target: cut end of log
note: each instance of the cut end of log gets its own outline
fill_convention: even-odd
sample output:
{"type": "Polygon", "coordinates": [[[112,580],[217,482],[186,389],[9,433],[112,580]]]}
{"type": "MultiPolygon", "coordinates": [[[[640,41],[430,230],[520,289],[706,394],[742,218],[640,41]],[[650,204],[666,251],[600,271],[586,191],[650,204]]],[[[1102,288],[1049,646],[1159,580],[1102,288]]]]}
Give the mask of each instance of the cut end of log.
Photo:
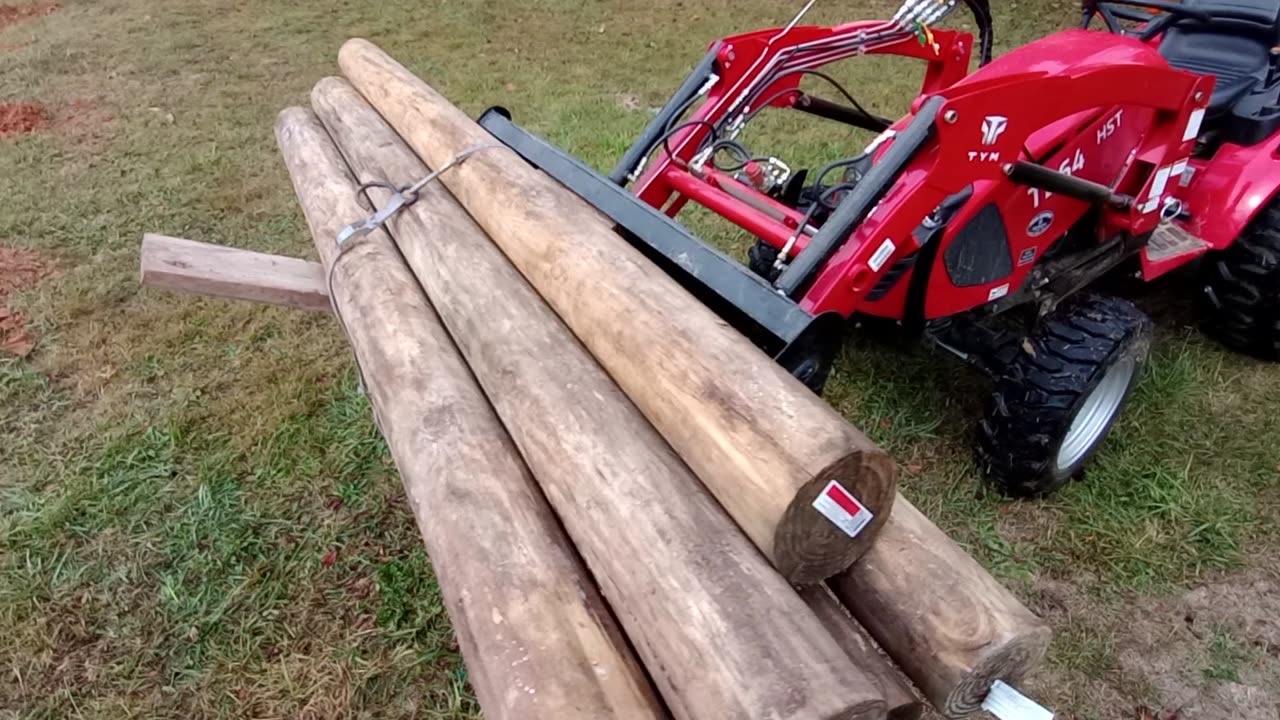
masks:
{"type": "Polygon", "coordinates": [[[365,38],[353,37],[344,42],[339,50],[338,57],[339,67],[344,66],[344,63],[361,55],[372,55],[386,56],[385,52],[375,44],[365,38]]]}
{"type": "Polygon", "coordinates": [[[290,129],[300,124],[304,124],[311,121],[312,115],[310,111],[305,108],[296,106],[284,108],[278,113],[275,125],[277,133],[290,129]]]}
{"type": "Polygon", "coordinates": [[[356,92],[344,78],[337,76],[327,76],[322,78],[313,86],[310,97],[314,111],[321,107],[325,107],[329,97],[334,94],[348,96],[356,92]]]}
{"type": "Polygon", "coordinates": [[[339,52],[340,56],[348,51],[361,50],[372,50],[380,53],[384,52],[380,48],[370,41],[364,38],[358,37],[352,37],[345,41],[341,46],[339,52]]]}
{"type": "Polygon", "coordinates": [[[949,718],[959,718],[974,715],[982,709],[982,705],[993,684],[998,680],[1011,683],[1020,679],[1029,669],[1037,666],[1046,654],[1051,638],[1051,630],[1046,626],[1040,625],[1012,638],[985,654],[983,658],[955,687],[947,697],[944,706],[938,709],[949,718]]]}
{"type": "Polygon", "coordinates": [[[849,568],[871,545],[890,514],[896,495],[896,466],[886,453],[875,449],[855,451],[831,464],[800,489],[786,510],[774,536],[773,555],[776,568],[794,584],[809,584],[823,581],[849,568]]]}

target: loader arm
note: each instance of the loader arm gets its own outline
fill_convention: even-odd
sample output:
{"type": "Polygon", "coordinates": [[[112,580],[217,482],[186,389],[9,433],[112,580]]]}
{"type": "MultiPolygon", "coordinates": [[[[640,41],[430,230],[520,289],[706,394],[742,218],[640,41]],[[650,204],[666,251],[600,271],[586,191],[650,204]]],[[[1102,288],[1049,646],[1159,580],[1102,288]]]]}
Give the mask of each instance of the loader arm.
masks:
{"type": "MultiPolygon", "coordinates": [[[[807,26],[761,30],[718,40],[687,81],[658,114],[665,119],[664,132],[656,132],[657,124],[653,122],[610,176],[616,181],[636,177],[632,191],[650,206],[664,208],[674,217],[690,198],[701,203],[716,189],[691,164],[714,130],[717,136],[732,135],[762,106],[806,108],[798,87],[803,76],[831,63],[864,54],[894,55],[920,59],[926,63],[921,92],[930,95],[961,79],[967,72],[974,43],[971,34],[943,29],[929,29],[930,42],[922,43],[918,36],[887,21],[858,21],[831,27],[807,26]],[[688,109],[693,109],[682,122],[678,119],[688,109]],[[696,107],[692,107],[703,95],[706,99],[696,107]]],[[[800,219],[798,214],[789,218],[792,224],[800,219]]]]}

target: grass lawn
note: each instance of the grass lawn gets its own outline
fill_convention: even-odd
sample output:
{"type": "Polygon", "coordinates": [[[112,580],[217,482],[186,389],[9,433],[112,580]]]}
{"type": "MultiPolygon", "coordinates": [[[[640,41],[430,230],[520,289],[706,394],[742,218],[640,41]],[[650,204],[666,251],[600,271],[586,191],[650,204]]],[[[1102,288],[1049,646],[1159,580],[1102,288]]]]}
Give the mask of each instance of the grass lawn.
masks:
{"type": "MultiPolygon", "coordinates": [[[[144,230],[300,256],[312,250],[271,135],[277,110],[305,102],[312,83],[335,70],[336,48],[349,36],[369,36],[472,113],[503,103],[525,124],[598,167],[608,168],[716,36],[784,23],[792,9],[765,2],[648,2],[541,0],[512,4],[466,0],[264,3],[226,1],[71,0],[0,29],[0,103],[41,103],[46,126],[34,133],[0,138],[0,246],[35,251],[56,263],[55,275],[4,301],[24,315],[36,349],[26,358],[0,357],[0,717],[475,717],[479,715],[418,535],[335,324],[329,317],[142,291],[136,277],[138,243],[144,230]]],[[[1159,340],[1136,397],[1088,477],[1045,502],[1012,503],[980,488],[968,449],[985,391],[984,381],[942,356],[862,338],[851,339],[829,385],[829,402],[895,454],[903,469],[903,491],[1056,626],[1051,658],[1028,686],[1065,718],[1131,718],[1142,709],[1186,709],[1185,718],[1236,718],[1280,699],[1277,512],[1280,508],[1280,369],[1225,353],[1195,331],[1187,301],[1195,285],[1175,276],[1136,297],[1158,320],[1159,340]]],[[[913,67],[867,58],[840,70],[862,103],[884,113],[902,110],[919,78],[913,67]]],[[[1008,48],[1075,21],[1075,5],[1055,0],[1017,0],[996,8],[999,48],[1008,48]]],[[[799,162],[846,155],[865,138],[770,116],[752,140],[774,138],[799,162]]],[[[819,2],[819,21],[876,16],[892,10],[880,0],[851,10],[848,3],[819,2]]],[[[705,217],[692,222],[728,248],[741,242],[705,217]]]]}

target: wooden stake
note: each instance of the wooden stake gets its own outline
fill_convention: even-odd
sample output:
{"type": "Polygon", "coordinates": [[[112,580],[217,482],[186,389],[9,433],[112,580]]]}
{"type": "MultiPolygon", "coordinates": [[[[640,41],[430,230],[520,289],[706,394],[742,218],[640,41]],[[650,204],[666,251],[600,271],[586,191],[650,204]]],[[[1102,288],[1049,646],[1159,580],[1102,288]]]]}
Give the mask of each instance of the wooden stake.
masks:
{"type": "Polygon", "coordinates": [[[995,680],[1017,680],[1041,661],[1050,641],[1050,629],[966,552],[904,498],[896,500],[893,514],[874,547],[848,571],[830,580],[831,587],[849,610],[915,683],[934,706],[948,717],[963,717],[977,712],[995,680]]]}
{"type": "Polygon", "coordinates": [[[141,246],[141,281],[144,286],[180,292],[279,305],[310,310],[329,311],[330,307],[323,268],[320,264],[296,258],[268,254],[154,234],[144,234],[141,246]]]}
{"type": "MultiPolygon", "coordinates": [[[[558,183],[504,148],[481,152],[442,177],[447,186],[693,470],[745,532],[789,580],[797,583],[816,582],[844,569],[869,546],[892,506],[896,469],[891,459],[769,358],[615,234],[611,222],[558,183]],[[868,509],[875,519],[851,537],[836,524],[850,519],[835,498],[819,502],[830,518],[814,507],[833,481],[868,509]]],[[[468,148],[497,142],[469,117],[369,42],[353,39],[343,46],[338,60],[344,73],[427,164],[438,168],[468,148]]]]}
{"type": "MultiPolygon", "coordinates": [[[[393,235],[598,582],[674,715],[692,720],[743,718],[884,718],[885,706],[867,676],[844,654],[784,579],[772,570],[633,405],[441,184],[424,187],[419,201],[390,220],[393,235]]],[[[345,80],[323,80],[314,89],[311,103],[362,180],[385,179],[401,185],[425,176],[428,170],[345,80]]],[[[448,177],[488,151],[445,173],[448,177]]],[[[389,193],[373,190],[375,202],[389,193]]]]}
{"type": "Polygon", "coordinates": [[[865,670],[886,701],[889,720],[915,720],[923,714],[924,704],[917,696],[899,670],[893,667],[888,657],[880,652],[871,638],[824,584],[817,584],[800,589],[799,593],[840,646],[865,670]]]}
{"type": "MultiPolygon", "coordinates": [[[[360,363],[378,423],[396,460],[468,667],[469,678],[487,718],[520,719],[662,718],[665,714],[596,589],[416,281],[386,234],[378,231],[353,242],[334,269],[333,290],[342,321],[360,363]]],[[[321,258],[330,267],[339,253],[334,239],[341,226],[370,214],[355,201],[357,186],[323,128],[309,112],[295,107],[279,115],[276,136],[321,258]]]]}

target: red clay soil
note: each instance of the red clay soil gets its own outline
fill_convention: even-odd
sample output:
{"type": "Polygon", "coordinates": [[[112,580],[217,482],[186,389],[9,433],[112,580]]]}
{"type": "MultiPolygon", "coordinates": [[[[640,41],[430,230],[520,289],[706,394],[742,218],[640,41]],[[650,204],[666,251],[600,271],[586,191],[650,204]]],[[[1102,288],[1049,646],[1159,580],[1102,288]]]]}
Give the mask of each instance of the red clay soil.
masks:
{"type": "Polygon", "coordinates": [[[28,355],[34,346],[34,341],[27,332],[21,315],[5,306],[5,300],[9,294],[31,287],[54,272],[54,262],[42,255],[32,251],[0,247],[0,352],[23,356],[28,355]]]}
{"type": "Polygon", "coordinates": [[[0,30],[19,22],[33,18],[48,15],[58,10],[60,6],[55,3],[45,2],[19,5],[0,5],[0,30]]]}
{"type": "Polygon", "coordinates": [[[100,110],[91,100],[78,98],[56,108],[49,114],[51,118],[50,123],[51,128],[56,131],[77,130],[96,127],[108,123],[112,120],[112,116],[100,110]]]}
{"type": "Polygon", "coordinates": [[[0,105],[0,139],[8,136],[34,132],[48,125],[48,115],[42,106],[31,103],[9,103],[0,105]]]}

